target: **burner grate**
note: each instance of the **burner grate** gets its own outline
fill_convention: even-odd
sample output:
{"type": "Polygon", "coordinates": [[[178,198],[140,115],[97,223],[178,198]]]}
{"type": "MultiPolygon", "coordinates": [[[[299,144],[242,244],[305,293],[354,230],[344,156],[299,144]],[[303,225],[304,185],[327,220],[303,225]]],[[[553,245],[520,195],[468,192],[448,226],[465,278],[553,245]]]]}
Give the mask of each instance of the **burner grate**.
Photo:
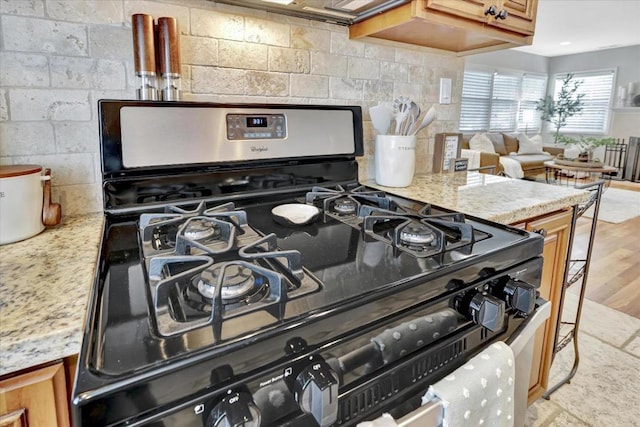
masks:
{"type": "Polygon", "coordinates": [[[384,192],[375,190],[371,190],[361,185],[343,186],[338,185],[334,188],[329,188],[316,186],[312,188],[312,191],[306,194],[305,198],[306,204],[316,204],[320,203],[325,213],[329,213],[341,216],[360,216],[360,210],[365,206],[373,206],[384,209],[395,210],[396,206],[395,202],[388,198],[384,192]]]}
{"type": "Polygon", "coordinates": [[[421,212],[413,214],[406,212],[397,212],[371,207],[365,207],[360,211],[363,216],[362,227],[365,236],[388,243],[394,247],[418,257],[427,257],[442,253],[449,250],[456,249],[469,252],[475,240],[473,227],[464,221],[464,215],[458,213],[438,215],[426,215],[421,212]]]}
{"type": "Polygon", "coordinates": [[[157,332],[162,336],[179,335],[198,328],[212,326],[215,340],[222,340],[223,321],[258,311],[265,311],[271,315],[273,322],[283,319],[287,301],[320,289],[320,282],[303,270],[300,253],[294,250],[278,250],[276,235],[270,234],[247,244],[228,255],[231,260],[214,263],[214,258],[206,254],[198,255],[168,255],[152,257],[149,262],[149,278],[153,301],[157,332]]]}
{"type": "Polygon", "coordinates": [[[244,235],[249,228],[246,212],[236,209],[232,202],[206,209],[204,202],[200,203],[191,209],[174,205],[167,206],[164,213],[147,213],[140,216],[138,229],[142,242],[144,259],[161,254],[173,253],[177,255],[183,255],[207,253],[212,254],[219,254],[239,245],[238,237],[244,235]]]}

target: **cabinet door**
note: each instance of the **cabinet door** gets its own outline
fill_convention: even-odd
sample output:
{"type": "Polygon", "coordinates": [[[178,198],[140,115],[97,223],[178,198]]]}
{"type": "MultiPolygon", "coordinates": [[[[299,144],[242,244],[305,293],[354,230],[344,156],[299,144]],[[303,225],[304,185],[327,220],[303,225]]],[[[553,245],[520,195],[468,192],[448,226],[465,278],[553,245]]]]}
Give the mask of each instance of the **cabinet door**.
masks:
{"type": "Polygon", "coordinates": [[[454,1],[448,0],[427,0],[425,5],[427,10],[433,10],[481,22],[486,22],[487,18],[484,13],[488,5],[486,0],[458,0],[454,1]]]}
{"type": "Polygon", "coordinates": [[[25,425],[41,427],[66,427],[70,426],[65,379],[65,371],[63,363],[59,363],[0,381],[0,416],[7,420],[8,425],[25,425]],[[26,412],[26,425],[25,418],[20,411],[26,412]]]}
{"type": "Polygon", "coordinates": [[[549,372],[553,355],[553,350],[559,315],[559,303],[562,293],[564,282],[564,274],[572,221],[572,210],[567,210],[527,222],[526,229],[530,231],[543,232],[545,236],[543,252],[543,266],[541,284],[539,290],[541,297],[551,302],[552,306],[550,317],[541,328],[537,331],[534,342],[533,358],[529,388],[529,404],[539,398],[547,389],[549,372]]]}
{"type": "Polygon", "coordinates": [[[493,19],[490,21],[491,25],[508,30],[524,34],[533,35],[535,27],[535,19],[537,11],[537,4],[538,0],[495,0],[498,11],[505,10],[508,15],[505,19],[493,19]]]}

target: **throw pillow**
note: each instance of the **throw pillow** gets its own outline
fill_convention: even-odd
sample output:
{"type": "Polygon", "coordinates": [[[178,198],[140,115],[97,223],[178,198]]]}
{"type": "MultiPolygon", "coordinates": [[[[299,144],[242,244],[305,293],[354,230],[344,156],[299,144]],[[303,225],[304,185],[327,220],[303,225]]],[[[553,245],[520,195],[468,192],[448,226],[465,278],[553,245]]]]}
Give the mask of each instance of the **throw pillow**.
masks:
{"type": "Polygon", "coordinates": [[[505,150],[507,154],[513,154],[517,153],[518,149],[518,140],[516,136],[514,135],[507,134],[503,133],[502,135],[504,140],[505,150]]]}
{"type": "Polygon", "coordinates": [[[494,148],[495,153],[499,154],[500,155],[506,155],[508,154],[505,147],[503,137],[504,136],[500,133],[492,133],[490,132],[485,134],[489,139],[492,143],[494,148]]]}
{"type": "Polygon", "coordinates": [[[469,141],[469,148],[472,150],[489,153],[495,153],[494,147],[491,141],[485,134],[481,134],[477,133],[469,141]]]}
{"type": "Polygon", "coordinates": [[[541,138],[536,139],[535,141],[527,137],[523,132],[518,135],[519,146],[518,155],[525,154],[544,154],[542,146],[542,142],[541,138]]]}

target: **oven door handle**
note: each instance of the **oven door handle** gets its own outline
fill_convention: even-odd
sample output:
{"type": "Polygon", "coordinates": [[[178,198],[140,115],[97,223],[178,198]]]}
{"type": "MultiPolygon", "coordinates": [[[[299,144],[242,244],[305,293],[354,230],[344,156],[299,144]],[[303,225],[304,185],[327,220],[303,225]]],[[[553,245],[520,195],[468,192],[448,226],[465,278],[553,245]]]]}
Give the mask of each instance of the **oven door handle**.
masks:
{"type": "Polygon", "coordinates": [[[440,399],[436,399],[418,408],[395,422],[398,427],[438,427],[442,425],[443,417],[443,404],[440,399]]]}
{"type": "Polygon", "coordinates": [[[454,310],[449,308],[409,321],[388,329],[370,339],[370,343],[338,358],[341,374],[350,372],[363,365],[367,365],[367,372],[370,372],[381,366],[392,363],[410,353],[431,344],[452,331],[458,326],[458,313],[454,310]]]}

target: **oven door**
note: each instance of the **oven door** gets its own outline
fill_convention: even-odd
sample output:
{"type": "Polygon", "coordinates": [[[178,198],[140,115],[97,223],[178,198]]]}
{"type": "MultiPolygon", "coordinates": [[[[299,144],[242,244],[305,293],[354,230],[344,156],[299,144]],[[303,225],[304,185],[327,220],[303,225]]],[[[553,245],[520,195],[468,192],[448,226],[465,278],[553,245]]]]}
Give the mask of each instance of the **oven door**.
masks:
{"type": "MultiPolygon", "coordinates": [[[[530,316],[509,339],[508,343],[514,355],[515,361],[514,402],[514,427],[523,426],[527,409],[528,387],[532,362],[533,350],[535,333],[544,322],[549,318],[551,310],[551,303],[541,299],[537,300],[535,313],[530,316]]],[[[394,421],[398,427],[438,427],[443,424],[444,412],[444,406],[439,399],[425,404],[394,421]]],[[[374,420],[373,425],[377,424],[384,425],[389,422],[388,415],[374,420]]],[[[426,389],[416,396],[426,393],[426,389]]],[[[371,424],[360,423],[364,425],[371,426],[371,424]]],[[[458,369],[464,369],[464,366],[458,369]]]]}

